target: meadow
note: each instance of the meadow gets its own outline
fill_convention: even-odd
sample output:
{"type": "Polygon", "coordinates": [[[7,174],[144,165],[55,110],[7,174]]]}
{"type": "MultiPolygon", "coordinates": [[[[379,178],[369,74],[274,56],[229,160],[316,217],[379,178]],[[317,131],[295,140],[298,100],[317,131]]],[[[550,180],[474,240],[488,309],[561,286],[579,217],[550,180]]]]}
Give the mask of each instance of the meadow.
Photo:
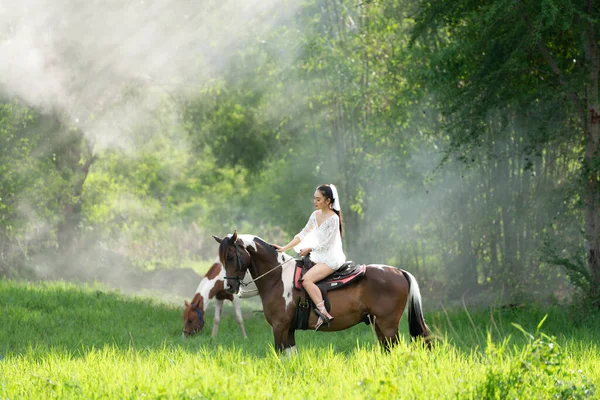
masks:
{"type": "Polygon", "coordinates": [[[572,306],[527,306],[503,308],[435,310],[424,301],[426,320],[436,336],[434,347],[430,352],[409,341],[405,319],[401,325],[402,342],[389,353],[382,352],[376,343],[370,326],[361,324],[343,332],[333,333],[298,332],[296,336],[299,353],[295,358],[283,359],[273,351],[270,326],[265,322],[259,301],[246,301],[244,311],[248,340],[243,339],[232,317],[232,306],[225,306],[218,337],[211,339],[212,305],[207,314],[207,329],[197,337],[182,340],[181,306],[148,294],[131,296],[99,286],[84,286],[60,282],[30,283],[0,280],[0,398],[169,399],[306,399],[311,398],[354,399],[444,399],[503,399],[507,398],[550,399],[600,398],[600,313],[587,312],[572,306]]]}

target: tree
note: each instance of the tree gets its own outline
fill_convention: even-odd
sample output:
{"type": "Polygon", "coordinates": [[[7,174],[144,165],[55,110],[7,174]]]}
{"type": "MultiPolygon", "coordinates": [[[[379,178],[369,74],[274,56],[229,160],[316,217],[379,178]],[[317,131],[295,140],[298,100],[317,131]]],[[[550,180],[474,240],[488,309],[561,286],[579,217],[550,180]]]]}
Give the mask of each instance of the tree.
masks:
{"type": "Polygon", "coordinates": [[[436,91],[442,101],[446,127],[451,134],[452,150],[464,150],[481,144],[487,128],[486,117],[490,111],[527,110],[521,115],[536,116],[547,122],[545,129],[526,132],[531,145],[524,151],[531,153],[542,144],[556,142],[582,143],[581,166],[581,194],[591,295],[597,301],[600,297],[600,245],[599,148],[598,123],[600,123],[598,83],[600,68],[600,55],[598,49],[598,5],[591,1],[550,0],[541,2],[523,0],[465,1],[444,0],[434,2],[424,1],[417,2],[416,23],[412,33],[414,41],[429,45],[431,50],[427,60],[430,64],[426,78],[429,87],[436,91]],[[567,134],[557,126],[569,127],[567,134]]]}

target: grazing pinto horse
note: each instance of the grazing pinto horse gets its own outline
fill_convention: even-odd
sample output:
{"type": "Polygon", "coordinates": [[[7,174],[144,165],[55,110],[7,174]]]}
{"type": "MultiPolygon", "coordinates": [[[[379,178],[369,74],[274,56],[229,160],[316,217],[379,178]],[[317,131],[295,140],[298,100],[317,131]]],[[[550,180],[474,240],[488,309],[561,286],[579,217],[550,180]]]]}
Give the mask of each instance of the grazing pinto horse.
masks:
{"type": "MultiPolygon", "coordinates": [[[[398,326],[405,307],[408,309],[409,332],[412,338],[421,337],[428,346],[430,341],[430,333],[423,317],[419,287],[415,278],[408,272],[387,265],[367,265],[364,277],[344,287],[328,293],[332,313],[335,317],[329,326],[320,328],[319,331],[337,331],[346,329],[362,322],[372,321],[380,344],[387,350],[399,340],[398,326]]],[[[244,275],[249,271],[255,283],[262,301],[265,316],[272,329],[276,350],[290,354],[297,352],[295,345],[295,315],[301,291],[294,287],[293,280],[295,259],[283,253],[278,253],[271,245],[252,235],[239,235],[235,233],[222,239],[214,237],[219,243],[219,257],[226,271],[227,290],[237,294],[244,275]]],[[[309,329],[314,329],[317,319],[316,315],[311,314],[308,323],[309,329]]]]}
{"type": "Polygon", "coordinates": [[[204,326],[204,312],[210,301],[214,298],[216,299],[215,310],[215,315],[213,321],[212,337],[217,336],[224,300],[232,301],[234,308],[236,321],[240,328],[245,339],[247,336],[244,326],[240,304],[240,298],[252,297],[259,293],[253,285],[239,295],[227,292],[224,288],[224,282],[225,272],[221,263],[215,262],[209,269],[201,281],[191,302],[185,301],[185,309],[183,315],[184,324],[183,333],[185,337],[201,332],[204,326]]]}

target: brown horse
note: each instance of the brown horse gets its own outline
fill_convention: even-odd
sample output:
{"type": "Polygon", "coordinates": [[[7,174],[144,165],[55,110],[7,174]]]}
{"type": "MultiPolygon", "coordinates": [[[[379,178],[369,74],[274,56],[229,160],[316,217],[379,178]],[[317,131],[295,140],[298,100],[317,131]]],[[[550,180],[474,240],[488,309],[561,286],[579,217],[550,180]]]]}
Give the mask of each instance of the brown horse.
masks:
{"type": "Polygon", "coordinates": [[[221,262],[215,262],[209,269],[201,281],[191,302],[185,301],[185,307],[183,315],[184,325],[183,332],[183,336],[187,337],[201,332],[204,326],[204,315],[205,309],[212,299],[216,299],[215,308],[215,313],[213,321],[212,337],[216,336],[218,332],[224,300],[228,300],[232,302],[234,307],[236,321],[240,327],[243,337],[247,338],[242,315],[240,303],[240,298],[252,297],[258,294],[256,287],[252,285],[239,295],[227,292],[224,288],[224,282],[225,272],[221,262]]]}
{"type": "MultiPolygon", "coordinates": [[[[349,328],[361,322],[372,321],[380,344],[387,350],[399,340],[399,323],[404,310],[408,309],[409,332],[412,338],[421,337],[428,346],[430,341],[430,332],[423,318],[420,293],[416,279],[408,272],[386,265],[368,265],[363,278],[347,286],[328,293],[334,318],[329,327],[323,327],[319,331],[337,331],[349,328]]],[[[294,259],[286,254],[277,252],[272,246],[261,239],[252,235],[239,235],[235,233],[222,239],[213,236],[219,243],[219,257],[225,268],[227,285],[226,289],[232,293],[238,292],[244,276],[248,270],[254,280],[263,304],[264,314],[268,323],[272,326],[275,348],[279,352],[296,353],[294,320],[300,293],[293,285],[294,259]]],[[[309,329],[314,329],[317,319],[316,314],[309,317],[309,329]]]]}

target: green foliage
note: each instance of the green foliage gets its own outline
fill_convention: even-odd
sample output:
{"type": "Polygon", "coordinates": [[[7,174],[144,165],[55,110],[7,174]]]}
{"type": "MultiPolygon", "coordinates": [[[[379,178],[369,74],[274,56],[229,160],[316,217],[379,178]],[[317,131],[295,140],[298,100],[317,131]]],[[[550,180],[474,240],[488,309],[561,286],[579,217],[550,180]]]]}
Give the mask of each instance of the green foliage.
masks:
{"type": "MultiPolygon", "coordinates": [[[[282,245],[302,228],[311,210],[312,192],[319,183],[334,182],[340,189],[345,226],[344,244],[348,258],[358,262],[388,263],[411,271],[419,280],[424,296],[434,301],[446,299],[489,302],[501,295],[505,301],[552,301],[569,295],[565,271],[576,286],[584,288],[591,274],[581,259],[583,242],[581,158],[584,153],[581,127],[573,107],[564,101],[566,87],[581,88],[586,65],[579,40],[583,28],[575,22],[596,22],[569,1],[519,2],[504,1],[364,2],[311,0],[300,3],[292,18],[280,21],[274,29],[253,36],[233,55],[224,43],[210,43],[212,54],[230,54],[229,62],[206,79],[183,83],[186,90],[166,94],[160,86],[125,83],[116,101],[104,105],[89,119],[102,118],[112,121],[102,128],[123,147],[94,148],[88,133],[67,125],[58,115],[46,115],[9,100],[0,109],[0,139],[8,144],[0,150],[0,259],[3,271],[36,268],[53,260],[63,260],[56,269],[63,270],[65,260],[87,260],[104,251],[143,270],[206,263],[216,255],[212,234],[222,236],[236,229],[282,245]],[[564,73],[561,85],[536,47],[541,37],[564,73]],[[127,116],[134,102],[156,106],[135,126],[127,116]],[[73,253],[64,258],[65,247],[73,253]]],[[[203,60],[197,60],[198,76],[206,76],[203,60]]],[[[91,264],[107,267],[103,256],[91,264]]]]}
{"type": "Polygon", "coordinates": [[[485,375],[485,379],[474,389],[473,398],[492,399],[516,398],[520,397],[535,398],[580,399],[593,397],[597,388],[586,378],[581,376],[581,371],[566,370],[566,355],[556,343],[556,338],[547,335],[539,330],[548,316],[547,314],[538,325],[535,334],[531,334],[518,324],[512,323],[514,327],[521,331],[527,340],[526,344],[521,348],[516,348],[512,355],[508,348],[508,338],[498,345],[493,343],[488,333],[486,356],[488,365],[485,375]],[[540,385],[545,389],[540,392],[540,385]]]}
{"type": "Polygon", "coordinates": [[[0,268],[15,273],[19,267],[26,268],[28,259],[31,254],[49,247],[57,247],[57,239],[54,231],[48,228],[60,222],[63,208],[74,201],[69,190],[73,182],[72,176],[63,167],[63,154],[68,152],[57,143],[64,138],[55,120],[15,101],[0,103],[0,139],[3,144],[0,151],[0,192],[2,193],[0,203],[0,241],[4,253],[10,260],[3,259],[0,268]]]}
{"type": "MultiPolygon", "coordinates": [[[[412,32],[412,42],[423,46],[430,67],[421,70],[418,78],[436,97],[442,114],[441,123],[448,136],[447,160],[457,154],[461,161],[475,162],[481,150],[486,151],[493,162],[491,170],[496,193],[499,187],[497,178],[509,177],[509,187],[519,186],[517,197],[508,210],[518,221],[527,211],[519,209],[531,194],[531,202],[543,207],[538,213],[547,220],[555,220],[558,214],[569,214],[569,222],[559,226],[575,233],[571,235],[557,229],[559,224],[539,225],[532,231],[544,231],[544,238],[537,236],[538,243],[543,240],[541,261],[564,267],[577,286],[582,287],[586,281],[595,288],[597,281],[586,279],[597,266],[580,264],[578,255],[585,252],[581,233],[584,229],[582,211],[586,207],[587,225],[591,225],[598,205],[580,202],[592,190],[584,181],[595,161],[584,161],[584,146],[589,135],[586,119],[593,103],[586,103],[586,98],[593,99],[599,94],[586,95],[586,86],[595,84],[588,82],[595,57],[587,47],[597,28],[596,10],[574,1],[510,1],[499,0],[484,2],[460,1],[419,2],[415,5],[416,19],[412,32]],[[553,159],[561,177],[538,185],[540,172],[547,173],[549,157],[553,159]],[[563,204],[549,199],[558,192],[563,204]],[[539,193],[530,190],[530,186],[544,189],[539,193]]],[[[510,271],[515,258],[523,257],[507,247],[506,262],[510,275],[522,278],[516,270],[510,271]]],[[[510,235],[512,222],[501,216],[505,239],[510,235]]]]}

